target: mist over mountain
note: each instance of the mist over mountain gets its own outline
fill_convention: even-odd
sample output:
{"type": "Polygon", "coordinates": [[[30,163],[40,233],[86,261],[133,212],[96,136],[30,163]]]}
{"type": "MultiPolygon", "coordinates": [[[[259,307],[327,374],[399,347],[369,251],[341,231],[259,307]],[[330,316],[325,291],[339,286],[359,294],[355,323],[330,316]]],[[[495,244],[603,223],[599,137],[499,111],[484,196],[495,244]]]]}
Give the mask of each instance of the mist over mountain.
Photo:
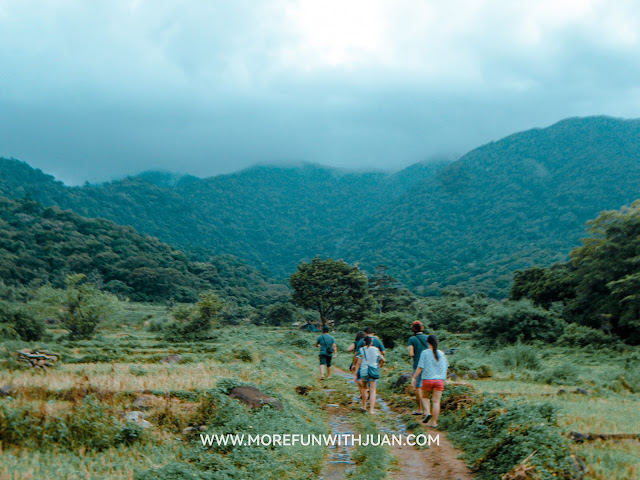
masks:
{"type": "Polygon", "coordinates": [[[104,184],[68,187],[24,163],[5,159],[0,162],[0,194],[12,197],[29,196],[47,205],[56,204],[85,216],[108,218],[182,247],[195,247],[236,255],[280,278],[294,271],[297,263],[317,255],[340,257],[369,269],[380,263],[388,264],[392,273],[419,293],[430,294],[451,286],[498,295],[506,294],[513,270],[563,260],[584,234],[584,223],[605,209],[618,208],[640,197],[640,121],[602,117],[570,118],[547,128],[528,130],[476,148],[456,161],[417,164],[394,174],[379,172],[348,172],[314,165],[292,166],[257,166],[232,174],[206,178],[151,172],[104,184]]]}

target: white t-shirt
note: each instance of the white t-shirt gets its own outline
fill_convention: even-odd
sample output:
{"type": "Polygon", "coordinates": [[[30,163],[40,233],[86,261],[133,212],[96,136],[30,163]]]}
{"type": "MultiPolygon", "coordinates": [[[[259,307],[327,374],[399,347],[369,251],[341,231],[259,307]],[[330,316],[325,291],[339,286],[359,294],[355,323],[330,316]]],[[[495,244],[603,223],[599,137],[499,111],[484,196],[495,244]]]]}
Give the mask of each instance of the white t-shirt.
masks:
{"type": "Polygon", "coordinates": [[[359,349],[357,357],[362,359],[360,367],[360,377],[368,376],[368,367],[371,366],[378,367],[380,358],[383,358],[381,352],[377,347],[372,346],[366,347],[366,346],[359,349]]]}

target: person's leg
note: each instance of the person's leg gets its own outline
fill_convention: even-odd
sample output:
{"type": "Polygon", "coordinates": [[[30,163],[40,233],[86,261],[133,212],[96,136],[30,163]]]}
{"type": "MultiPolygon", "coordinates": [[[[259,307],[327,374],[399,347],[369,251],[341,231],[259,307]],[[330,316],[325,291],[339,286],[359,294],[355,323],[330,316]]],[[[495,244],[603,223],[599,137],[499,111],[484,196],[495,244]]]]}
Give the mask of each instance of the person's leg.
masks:
{"type": "Polygon", "coordinates": [[[440,403],[441,397],[443,392],[439,390],[434,389],[432,393],[432,417],[431,421],[429,425],[434,427],[437,426],[438,419],[440,412],[440,403]]]}
{"type": "Polygon", "coordinates": [[[430,391],[425,390],[421,390],[421,402],[424,415],[426,416],[430,415],[430,391]]]}
{"type": "Polygon", "coordinates": [[[327,356],[327,377],[328,379],[331,375],[331,374],[332,356],[327,356]]]}
{"type": "Polygon", "coordinates": [[[366,410],[367,395],[367,391],[365,383],[363,380],[358,380],[357,383],[360,392],[362,405],[362,410],[366,410]]]}
{"type": "Polygon", "coordinates": [[[325,370],[326,358],[324,355],[320,355],[319,358],[320,364],[319,368],[320,372],[320,380],[323,380],[325,376],[325,370]]]}
{"type": "Polygon", "coordinates": [[[370,411],[371,413],[375,413],[376,391],[376,382],[377,381],[373,380],[369,382],[369,403],[370,411]]]}
{"type": "Polygon", "coordinates": [[[416,384],[415,393],[417,405],[417,409],[415,413],[421,415],[425,413],[423,403],[423,398],[422,389],[420,384],[416,384]]]}

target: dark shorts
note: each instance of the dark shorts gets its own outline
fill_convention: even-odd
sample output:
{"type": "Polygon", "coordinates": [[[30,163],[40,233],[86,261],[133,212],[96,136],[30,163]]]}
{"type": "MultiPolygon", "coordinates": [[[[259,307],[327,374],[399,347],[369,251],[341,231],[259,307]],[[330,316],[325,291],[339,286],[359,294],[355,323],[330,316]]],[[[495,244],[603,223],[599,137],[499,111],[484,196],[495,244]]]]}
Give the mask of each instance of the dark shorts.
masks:
{"type": "Polygon", "coordinates": [[[320,354],[319,357],[320,365],[325,365],[330,368],[332,360],[332,355],[328,355],[320,354]]]}

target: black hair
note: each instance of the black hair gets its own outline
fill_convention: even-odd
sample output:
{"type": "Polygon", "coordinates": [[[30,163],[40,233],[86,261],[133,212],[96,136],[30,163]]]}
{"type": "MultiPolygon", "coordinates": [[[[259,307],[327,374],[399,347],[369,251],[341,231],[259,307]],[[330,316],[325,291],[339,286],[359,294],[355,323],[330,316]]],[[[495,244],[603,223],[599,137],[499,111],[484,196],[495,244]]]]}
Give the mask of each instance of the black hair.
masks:
{"type": "Polygon", "coordinates": [[[365,333],[362,331],[358,331],[360,332],[357,332],[354,342],[355,343],[357,344],[361,339],[365,338],[365,333]]]}
{"type": "Polygon", "coordinates": [[[322,333],[327,333],[329,332],[329,328],[328,326],[324,326],[322,330],[324,332],[322,333]]]}
{"type": "Polygon", "coordinates": [[[373,338],[369,336],[365,336],[364,338],[364,342],[365,346],[370,346],[373,342],[373,338]]]}
{"type": "Polygon", "coordinates": [[[433,353],[436,360],[437,361],[439,361],[438,346],[438,340],[436,336],[432,334],[433,335],[429,335],[427,339],[427,343],[431,345],[433,348],[433,353]]]}
{"type": "Polygon", "coordinates": [[[369,327],[366,327],[364,331],[366,335],[367,334],[373,334],[374,332],[373,328],[371,326],[367,326],[369,327]]]}

